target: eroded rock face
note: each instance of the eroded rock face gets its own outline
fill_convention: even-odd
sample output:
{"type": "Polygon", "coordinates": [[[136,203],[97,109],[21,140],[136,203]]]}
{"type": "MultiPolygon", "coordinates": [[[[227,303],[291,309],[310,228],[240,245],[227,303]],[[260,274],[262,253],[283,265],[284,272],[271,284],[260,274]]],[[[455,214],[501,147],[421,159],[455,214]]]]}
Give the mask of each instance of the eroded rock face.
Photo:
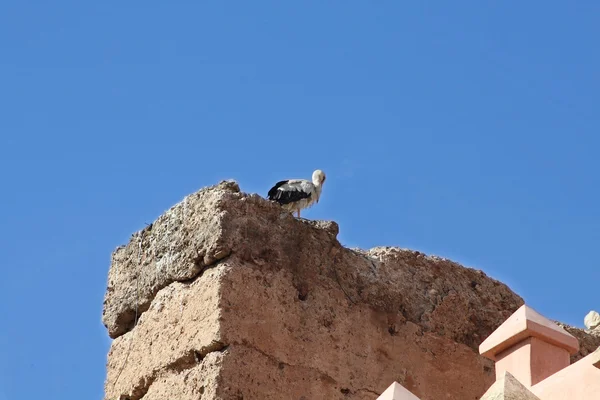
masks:
{"type": "Polygon", "coordinates": [[[394,310],[400,310],[407,319],[420,325],[426,330],[467,345],[476,350],[481,342],[519,307],[523,304],[523,300],[502,283],[488,277],[481,271],[465,267],[446,259],[429,256],[419,252],[394,248],[376,248],[369,251],[367,255],[379,261],[380,267],[378,273],[370,276],[371,280],[369,287],[373,292],[378,292],[380,287],[386,287],[389,297],[383,299],[382,304],[393,304],[394,310]]]}
{"type": "Polygon", "coordinates": [[[332,222],[299,220],[259,196],[244,194],[234,182],[224,182],[188,196],[113,254],[102,318],[113,341],[107,362],[106,399],[231,399],[248,398],[277,399],[312,399],[316,398],[373,399],[395,380],[424,400],[444,398],[479,398],[495,379],[493,364],[479,355],[476,346],[523,303],[522,299],[501,283],[476,270],[466,268],[447,260],[397,248],[377,248],[366,252],[343,248],[337,240],[338,226],[332,222]]]}
{"type": "Polygon", "coordinates": [[[113,254],[104,304],[103,320],[111,338],[115,338],[132,329],[135,319],[147,309],[158,291],[176,281],[189,281],[220,260],[235,252],[239,257],[252,260],[258,263],[285,264],[302,262],[312,264],[333,244],[339,245],[335,239],[338,231],[337,224],[326,222],[305,222],[298,225],[290,214],[282,212],[279,206],[256,195],[242,194],[236,182],[223,182],[188,196],[161,216],[150,226],[135,234],[128,245],[117,249],[113,254]],[[310,253],[305,250],[305,241],[311,242],[310,253]],[[322,243],[323,249],[317,249],[318,243],[322,243]]]}
{"type": "Polygon", "coordinates": [[[600,331],[596,331],[586,332],[585,330],[567,325],[557,321],[553,321],[558,325],[562,327],[566,330],[572,335],[579,340],[580,350],[576,353],[570,356],[571,364],[592,353],[597,350],[600,346],[600,331]]]}
{"type": "Polygon", "coordinates": [[[220,303],[221,281],[224,273],[225,265],[220,265],[190,283],[175,282],[159,291],[148,310],[143,313],[135,329],[115,339],[112,344],[108,357],[106,387],[108,398],[114,398],[121,394],[126,394],[133,399],[142,397],[158,377],[164,376],[166,372],[179,372],[194,367],[210,353],[224,350],[220,325],[221,312],[220,303]]]}

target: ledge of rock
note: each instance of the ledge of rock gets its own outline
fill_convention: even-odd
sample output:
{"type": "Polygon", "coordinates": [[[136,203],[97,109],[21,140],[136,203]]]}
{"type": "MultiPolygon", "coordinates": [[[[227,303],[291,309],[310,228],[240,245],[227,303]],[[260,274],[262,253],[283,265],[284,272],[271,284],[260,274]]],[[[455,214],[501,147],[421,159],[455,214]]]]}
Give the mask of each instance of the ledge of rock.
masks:
{"type": "Polygon", "coordinates": [[[252,259],[258,262],[283,263],[296,262],[290,256],[303,256],[312,263],[321,254],[305,254],[299,246],[304,245],[297,240],[312,241],[312,246],[333,243],[338,232],[337,224],[330,222],[297,222],[291,215],[282,213],[279,206],[263,199],[259,196],[241,193],[236,182],[223,182],[218,185],[201,190],[189,196],[166,212],[152,224],[134,235],[128,245],[119,248],[113,253],[103,311],[103,321],[112,339],[132,329],[136,316],[146,311],[157,292],[172,283],[193,279],[218,261],[236,252],[238,256],[252,259]],[[280,245],[294,247],[294,252],[280,245]]]}
{"type": "Polygon", "coordinates": [[[196,399],[281,398],[307,399],[316,398],[373,399],[395,380],[424,400],[438,398],[479,398],[494,381],[493,364],[478,354],[477,346],[524,302],[504,284],[477,270],[464,267],[449,260],[399,248],[383,247],[366,251],[346,249],[337,241],[338,227],[335,222],[299,220],[258,195],[243,193],[235,182],[224,182],[187,196],[148,227],[133,235],[129,243],[113,252],[102,318],[113,341],[107,361],[106,398],[132,400],[162,398],[196,399]]]}
{"type": "Polygon", "coordinates": [[[505,285],[488,277],[481,271],[465,268],[449,260],[427,256],[419,252],[395,248],[376,248],[365,252],[343,248],[337,240],[338,226],[335,222],[299,220],[282,211],[280,207],[258,196],[241,193],[236,182],[223,182],[190,195],[170,209],[147,228],[133,235],[128,245],[118,248],[113,254],[104,304],[103,321],[111,337],[115,338],[132,329],[136,315],[141,316],[159,291],[174,282],[185,282],[193,279],[222,259],[232,255],[266,269],[285,269],[293,271],[300,296],[309,294],[308,281],[318,275],[329,275],[338,281],[351,303],[367,303],[379,310],[395,313],[430,330],[473,346],[522,304],[523,300],[505,285]]]}

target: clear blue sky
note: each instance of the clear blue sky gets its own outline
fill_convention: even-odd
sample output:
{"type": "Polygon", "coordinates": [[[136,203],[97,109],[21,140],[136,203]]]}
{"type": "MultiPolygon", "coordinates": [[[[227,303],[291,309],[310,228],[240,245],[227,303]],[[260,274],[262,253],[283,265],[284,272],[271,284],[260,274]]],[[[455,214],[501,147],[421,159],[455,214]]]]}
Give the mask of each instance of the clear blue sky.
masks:
{"type": "Polygon", "coordinates": [[[102,399],[106,356],[110,342],[100,319],[111,251],[190,192],[227,178],[237,179],[243,190],[263,194],[280,178],[308,177],[316,167],[329,174],[321,202],[303,216],[335,220],[340,224],[340,241],[349,246],[395,245],[447,257],[503,280],[544,315],[580,326],[587,311],[598,307],[599,179],[600,77],[598,2],[531,1],[527,2],[359,2],[275,1],[253,2],[51,2],[14,0],[0,2],[0,261],[0,399],[102,399]]]}

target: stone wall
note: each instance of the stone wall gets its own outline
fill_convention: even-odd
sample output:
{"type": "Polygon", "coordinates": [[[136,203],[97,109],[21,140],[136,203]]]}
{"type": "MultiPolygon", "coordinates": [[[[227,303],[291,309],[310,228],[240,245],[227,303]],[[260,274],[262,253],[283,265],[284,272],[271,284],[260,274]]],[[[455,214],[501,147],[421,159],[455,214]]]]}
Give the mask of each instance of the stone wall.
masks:
{"type": "Polygon", "coordinates": [[[186,197],[149,226],[133,235],[130,242],[113,253],[104,305],[103,321],[113,341],[107,361],[106,399],[154,400],[161,399],[374,399],[395,380],[422,399],[478,399],[494,381],[493,363],[478,355],[477,346],[524,302],[503,284],[474,269],[466,268],[448,260],[398,248],[376,248],[365,252],[343,248],[337,240],[338,226],[334,222],[298,220],[259,196],[242,193],[235,182],[224,182],[186,197]]]}

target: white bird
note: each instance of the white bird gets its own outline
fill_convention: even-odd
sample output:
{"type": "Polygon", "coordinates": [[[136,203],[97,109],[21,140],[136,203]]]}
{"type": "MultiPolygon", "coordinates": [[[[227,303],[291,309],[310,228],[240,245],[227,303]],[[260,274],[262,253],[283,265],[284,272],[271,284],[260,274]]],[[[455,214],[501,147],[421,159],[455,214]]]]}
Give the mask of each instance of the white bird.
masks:
{"type": "Polygon", "coordinates": [[[297,212],[298,218],[300,218],[300,211],[311,206],[319,201],[322,189],[322,186],[326,179],[325,173],[320,170],[315,170],[312,175],[312,182],[304,179],[294,179],[279,181],[268,191],[268,199],[278,202],[284,209],[292,213],[297,212]]]}

